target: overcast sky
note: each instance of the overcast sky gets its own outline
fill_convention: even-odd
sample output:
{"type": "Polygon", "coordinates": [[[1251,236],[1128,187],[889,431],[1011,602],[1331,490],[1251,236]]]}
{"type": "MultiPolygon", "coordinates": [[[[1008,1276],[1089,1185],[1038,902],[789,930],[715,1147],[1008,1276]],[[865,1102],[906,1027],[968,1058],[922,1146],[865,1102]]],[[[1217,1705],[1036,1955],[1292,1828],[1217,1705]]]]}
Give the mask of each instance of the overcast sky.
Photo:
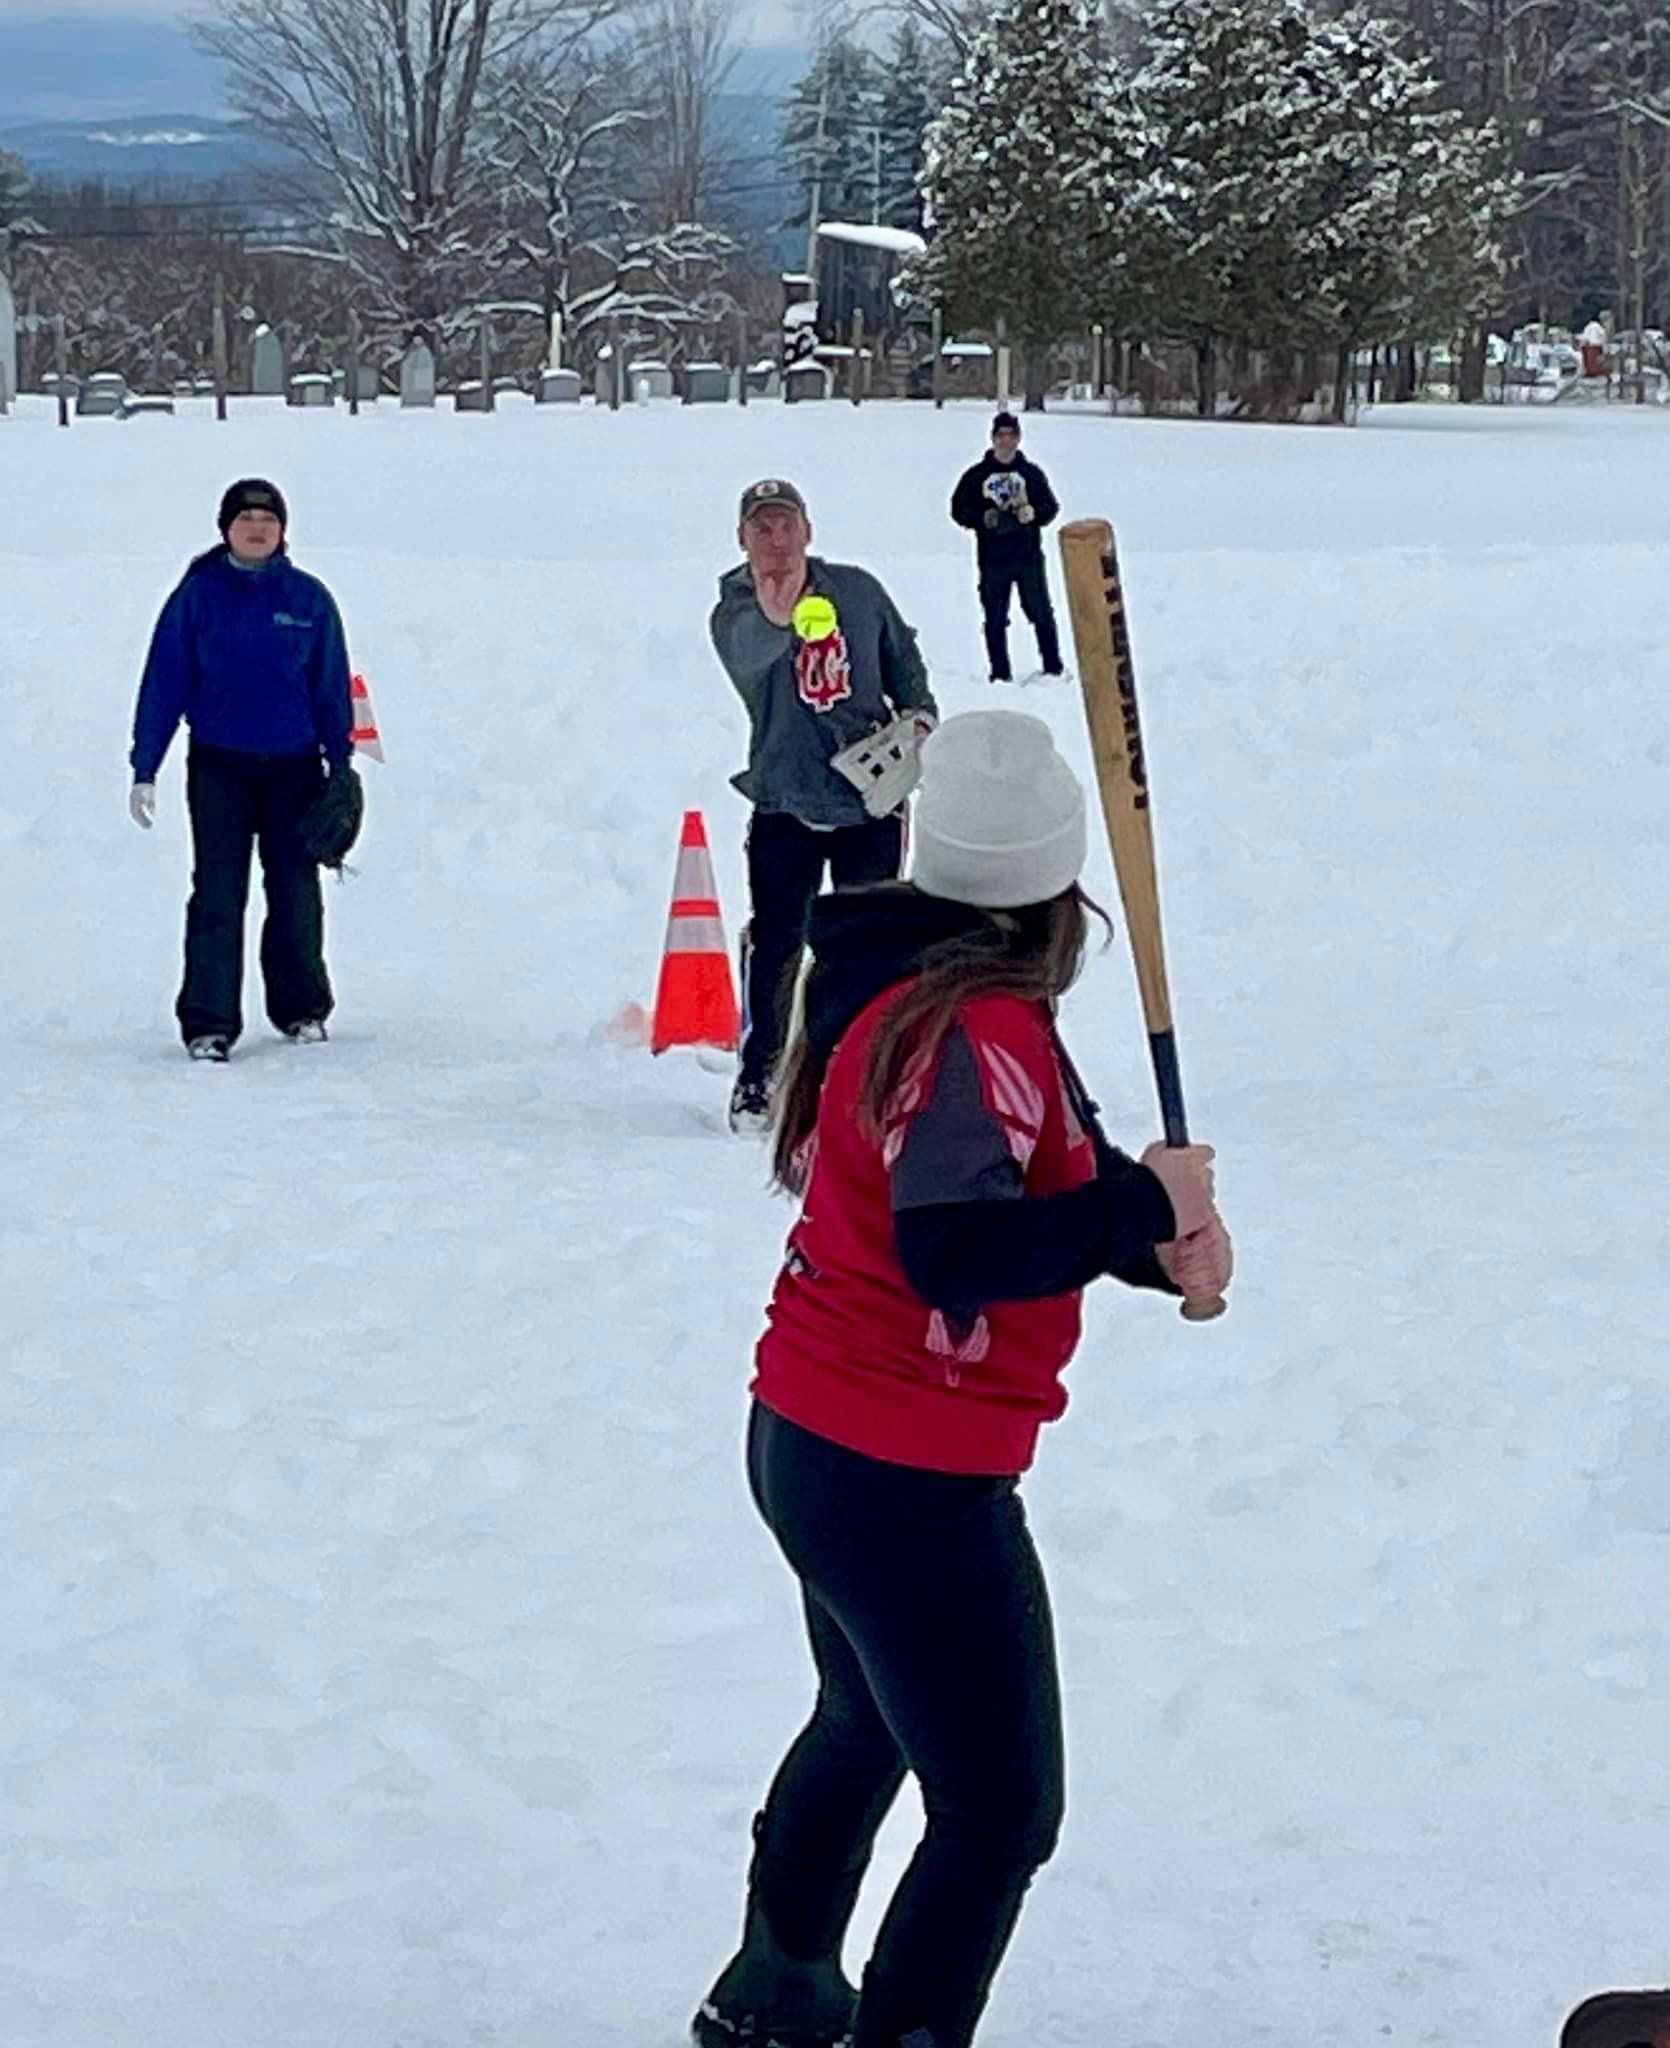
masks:
{"type": "MultiPolygon", "coordinates": [[[[0,0],[0,17],[12,19],[74,17],[178,22],[184,10],[180,0],[0,0]]],[[[751,41],[774,42],[794,39],[795,26],[791,11],[793,0],[737,0],[738,9],[751,20],[751,41]]]]}

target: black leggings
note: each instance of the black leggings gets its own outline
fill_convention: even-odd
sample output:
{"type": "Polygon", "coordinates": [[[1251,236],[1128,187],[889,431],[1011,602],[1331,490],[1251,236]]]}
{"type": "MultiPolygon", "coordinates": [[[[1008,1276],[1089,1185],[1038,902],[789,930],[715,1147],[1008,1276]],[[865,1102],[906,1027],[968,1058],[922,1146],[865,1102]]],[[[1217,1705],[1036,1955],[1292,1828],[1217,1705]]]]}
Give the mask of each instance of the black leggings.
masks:
{"type": "Polygon", "coordinates": [[[804,1430],[756,1404],[749,1432],[749,1475],[756,1502],[801,1583],[819,1690],[813,1715],[778,1769],[759,1827],[754,1894],[785,1951],[806,1958],[837,1953],[877,1831],[908,1769],[919,1780],[928,1827],[889,1907],[864,1979],[852,2048],[968,2048],[1034,1871],[1053,1853],[1064,1809],[1060,1691],[1047,1593],[1014,1479],[942,1474],[870,1460],[804,1430]]]}

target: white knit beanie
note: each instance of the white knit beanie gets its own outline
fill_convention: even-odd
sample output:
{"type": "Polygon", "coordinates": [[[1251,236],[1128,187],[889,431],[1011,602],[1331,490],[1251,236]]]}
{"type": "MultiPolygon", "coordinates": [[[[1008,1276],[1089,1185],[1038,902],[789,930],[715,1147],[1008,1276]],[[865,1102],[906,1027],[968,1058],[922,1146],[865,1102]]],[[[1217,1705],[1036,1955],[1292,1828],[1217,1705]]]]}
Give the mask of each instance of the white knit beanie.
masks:
{"type": "Polygon", "coordinates": [[[925,893],[982,908],[1015,908],[1049,900],[1076,883],[1087,855],[1086,804],[1079,781],[1055,747],[1050,728],[1036,717],[1012,711],[984,710],[952,716],[928,736],[921,751],[922,778],[915,811],[913,880],[925,893]]]}

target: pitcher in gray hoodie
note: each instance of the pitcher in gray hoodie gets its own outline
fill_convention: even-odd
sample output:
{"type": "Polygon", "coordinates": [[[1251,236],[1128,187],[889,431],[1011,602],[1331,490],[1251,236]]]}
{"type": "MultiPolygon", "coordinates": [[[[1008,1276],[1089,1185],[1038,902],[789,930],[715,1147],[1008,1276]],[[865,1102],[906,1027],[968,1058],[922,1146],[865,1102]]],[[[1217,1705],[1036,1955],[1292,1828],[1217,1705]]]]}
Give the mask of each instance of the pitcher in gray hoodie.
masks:
{"type": "Polygon", "coordinates": [[[835,755],[908,711],[931,723],[938,713],[914,634],[878,580],[863,569],[810,556],[811,527],[803,494],[785,480],[767,479],[751,485],[740,501],[739,540],[747,560],[724,576],[710,625],[714,646],[751,719],[749,762],[734,784],[754,807],[746,846],[752,914],[743,940],[744,1038],[730,1113],[733,1129],[763,1129],[768,1119],[770,1085],[786,1029],[789,996],[804,944],[809,911],[828,874],[835,888],[897,878],[902,866],[904,811],[872,818],[855,787],[830,765],[835,755]]]}

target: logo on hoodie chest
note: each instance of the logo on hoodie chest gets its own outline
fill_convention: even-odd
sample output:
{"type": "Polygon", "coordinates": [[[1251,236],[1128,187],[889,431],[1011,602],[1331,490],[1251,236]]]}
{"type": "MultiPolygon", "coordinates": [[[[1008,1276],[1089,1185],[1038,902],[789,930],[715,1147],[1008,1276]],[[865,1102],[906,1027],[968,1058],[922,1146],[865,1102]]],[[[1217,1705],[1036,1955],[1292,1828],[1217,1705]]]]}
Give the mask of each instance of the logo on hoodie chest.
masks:
{"type": "Polygon", "coordinates": [[[272,623],[277,627],[302,631],[310,631],[314,623],[313,619],[297,616],[285,611],[275,611],[272,616],[272,623]]]}
{"type": "Polygon", "coordinates": [[[798,692],[803,702],[819,714],[826,714],[853,694],[849,650],[843,633],[838,629],[826,638],[815,641],[801,641],[796,649],[795,672],[798,692]]]}

